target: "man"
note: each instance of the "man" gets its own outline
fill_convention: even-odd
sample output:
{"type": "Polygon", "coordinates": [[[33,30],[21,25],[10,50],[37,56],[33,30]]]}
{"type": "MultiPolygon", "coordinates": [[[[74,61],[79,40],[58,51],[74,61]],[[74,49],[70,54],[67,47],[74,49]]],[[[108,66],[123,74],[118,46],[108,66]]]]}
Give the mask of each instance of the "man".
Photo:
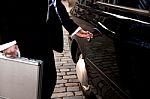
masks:
{"type": "Polygon", "coordinates": [[[64,6],[61,2],[61,0],[52,0],[52,2],[47,0],[1,0],[0,3],[0,14],[1,12],[0,21],[0,26],[1,24],[0,30],[1,40],[2,44],[16,40],[16,44],[15,44],[8,48],[3,51],[3,53],[7,56],[12,57],[16,57],[17,55],[18,50],[20,50],[22,58],[23,57],[43,60],[44,64],[43,69],[42,90],[42,94],[41,99],[49,99],[51,96],[55,87],[56,81],[56,71],[54,58],[53,51],[54,50],[61,52],[63,51],[63,36],[62,25],[67,29],[70,35],[75,35],[75,34],[80,37],[87,38],[89,38],[93,36],[90,32],[82,30],[78,25],[73,22],[73,20],[69,19],[69,16],[64,6]]]}

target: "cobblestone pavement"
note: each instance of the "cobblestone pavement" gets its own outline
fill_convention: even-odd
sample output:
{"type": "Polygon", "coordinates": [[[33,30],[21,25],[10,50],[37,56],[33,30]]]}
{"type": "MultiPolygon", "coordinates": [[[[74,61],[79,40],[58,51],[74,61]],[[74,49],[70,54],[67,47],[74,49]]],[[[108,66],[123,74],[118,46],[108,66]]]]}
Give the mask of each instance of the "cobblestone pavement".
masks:
{"type": "MultiPolygon", "coordinates": [[[[56,62],[57,74],[57,83],[52,96],[52,99],[84,99],[84,97],[82,91],[81,91],[79,86],[79,82],[77,78],[76,72],[75,65],[72,60],[71,57],[70,49],[69,45],[69,41],[68,37],[69,35],[67,31],[63,28],[64,30],[64,49],[63,53],[58,53],[54,51],[55,58],[56,62]]],[[[66,2],[63,4],[67,4],[66,2]]]]}

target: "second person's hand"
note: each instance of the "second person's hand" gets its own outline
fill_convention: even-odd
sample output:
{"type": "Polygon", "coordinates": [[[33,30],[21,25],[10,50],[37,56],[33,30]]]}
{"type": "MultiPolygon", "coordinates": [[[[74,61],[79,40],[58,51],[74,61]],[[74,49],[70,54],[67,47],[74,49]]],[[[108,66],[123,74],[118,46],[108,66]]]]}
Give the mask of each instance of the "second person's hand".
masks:
{"type": "Polygon", "coordinates": [[[81,30],[80,30],[75,34],[79,37],[84,38],[90,39],[88,38],[93,38],[93,34],[91,32],[83,30],[82,28],[81,30]]]}

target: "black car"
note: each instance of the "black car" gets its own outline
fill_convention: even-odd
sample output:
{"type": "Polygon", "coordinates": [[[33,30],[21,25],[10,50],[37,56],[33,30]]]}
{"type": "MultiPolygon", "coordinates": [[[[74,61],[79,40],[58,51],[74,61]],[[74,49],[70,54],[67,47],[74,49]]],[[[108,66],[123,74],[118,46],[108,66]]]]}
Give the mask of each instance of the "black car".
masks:
{"type": "Polygon", "coordinates": [[[88,30],[92,32],[95,38],[88,39],[84,39],[74,36],[71,42],[71,52],[73,61],[77,64],[76,67],[77,75],[81,84],[81,87],[87,98],[94,99],[141,99],[145,99],[148,95],[147,91],[145,91],[149,89],[148,79],[145,75],[149,75],[148,69],[150,58],[150,14],[149,10],[150,6],[150,0],[147,0],[146,4],[143,5],[143,8],[141,7],[142,3],[137,0],[129,1],[131,0],[79,0],[76,4],[71,11],[72,17],[76,23],[80,25],[84,29],[88,30]]]}

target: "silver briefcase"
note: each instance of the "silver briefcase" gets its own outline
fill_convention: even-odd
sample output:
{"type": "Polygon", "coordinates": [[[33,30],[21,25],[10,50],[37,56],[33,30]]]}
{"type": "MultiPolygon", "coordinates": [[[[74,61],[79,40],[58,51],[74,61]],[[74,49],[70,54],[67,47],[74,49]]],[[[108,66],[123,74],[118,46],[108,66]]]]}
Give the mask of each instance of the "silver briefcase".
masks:
{"type": "Polygon", "coordinates": [[[30,60],[26,58],[17,58],[13,59],[11,58],[7,58],[1,55],[0,56],[0,99],[42,99],[40,98],[41,92],[41,87],[42,81],[41,83],[42,75],[42,61],[40,60],[30,60]]]}

